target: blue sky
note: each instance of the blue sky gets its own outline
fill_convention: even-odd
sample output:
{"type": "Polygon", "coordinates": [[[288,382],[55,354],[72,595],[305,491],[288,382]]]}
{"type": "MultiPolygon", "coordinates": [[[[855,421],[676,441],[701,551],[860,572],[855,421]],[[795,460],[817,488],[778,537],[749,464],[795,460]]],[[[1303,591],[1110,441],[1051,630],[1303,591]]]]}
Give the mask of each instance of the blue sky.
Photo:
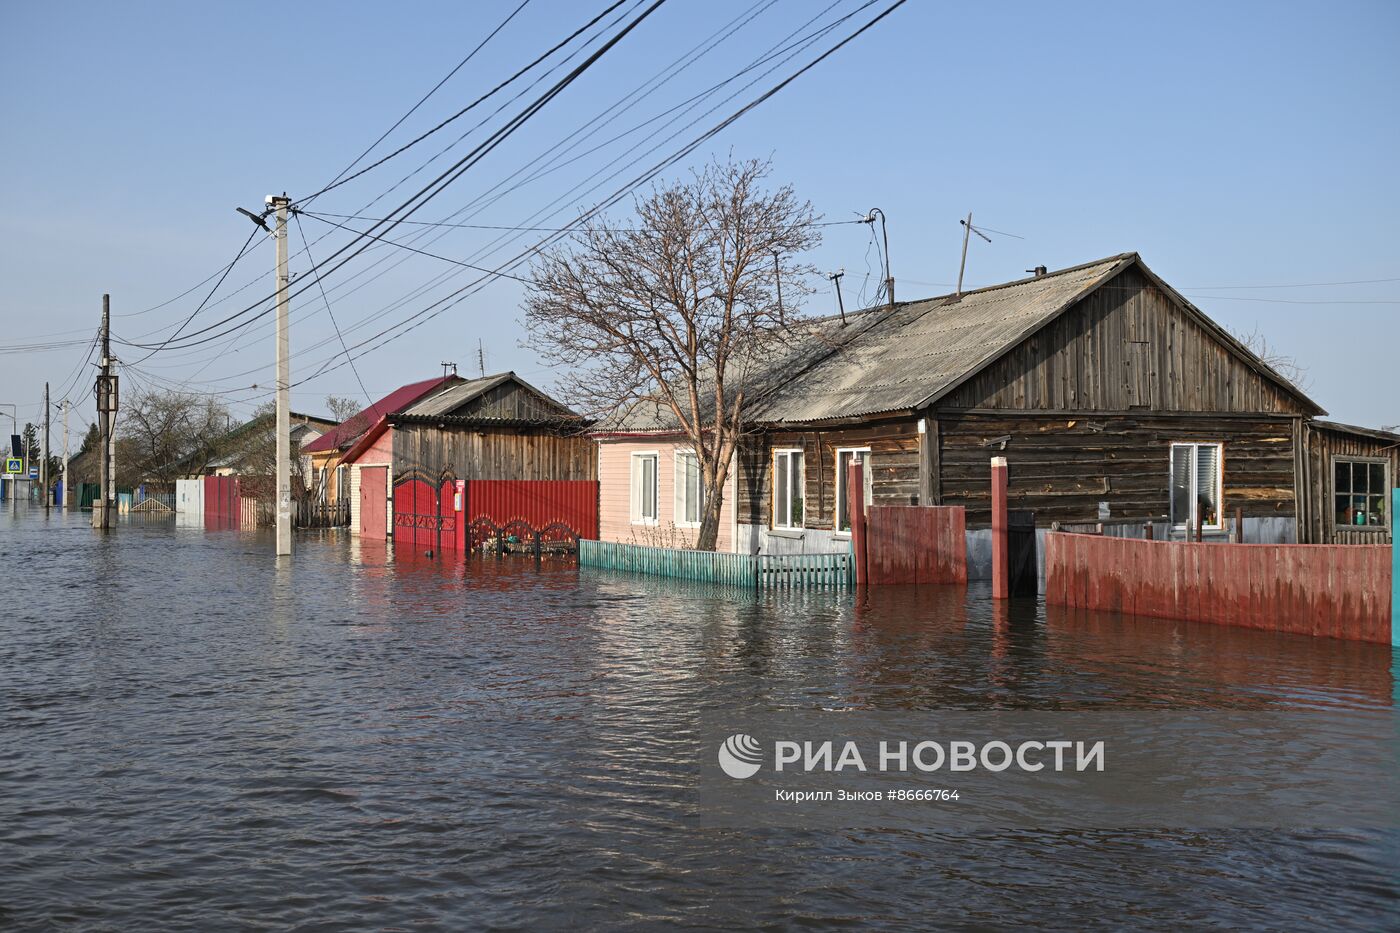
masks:
{"type": "MultiPolygon", "coordinates": [[[[1394,181],[1400,142],[1400,3],[1172,3],[1150,10],[1119,4],[955,4],[914,0],[694,154],[764,157],[831,221],[877,206],[886,211],[899,298],[944,293],[957,276],[961,215],[1008,234],[970,245],[967,280],[974,287],[1131,250],[1225,326],[1259,332],[1308,369],[1311,395],[1337,419],[1369,425],[1400,423],[1395,381],[1384,362],[1400,341],[1400,188],[1394,181]]],[[[252,228],[234,207],[259,208],[270,191],[302,197],[320,188],[463,58],[520,0],[477,3],[7,4],[0,12],[1,151],[0,302],[6,327],[0,346],[90,338],[108,291],[119,336],[159,340],[194,309],[207,287],[150,312],[229,262],[252,228]]],[[[561,224],[596,201],[586,182],[661,140],[660,119],[484,204],[480,198],[508,176],[738,17],[740,28],[590,140],[587,149],[733,75],[827,5],[794,0],[671,0],[499,149],[413,217],[506,226],[561,224]]],[[[320,412],[327,393],[362,398],[435,373],[446,358],[473,372],[479,340],[490,371],[510,368],[548,385],[552,376],[521,343],[519,284],[501,279],[358,361],[295,386],[293,408],[320,412]]],[[[325,282],[335,319],[351,346],[466,284],[471,274],[437,260],[379,246],[325,282]]],[[[605,6],[534,0],[380,148],[386,152],[464,105],[605,6]]],[[[271,381],[272,336],[265,320],[244,334],[144,361],[124,389],[171,380],[229,396],[245,413],[271,381]]],[[[84,345],[0,355],[0,402],[19,402],[21,420],[36,418],[45,378],[56,394],[79,378],[84,345]]],[[[456,137],[472,117],[317,201],[312,210],[352,214],[456,137]]],[[[294,381],[304,379],[340,348],[319,291],[308,290],[293,308],[294,381]]],[[[878,276],[867,226],[830,226],[815,263],[844,270],[848,304],[878,276]]],[[[197,316],[192,331],[241,309],[271,291],[272,246],[259,241],[214,299],[245,289],[197,316]]],[[[492,266],[514,251],[489,253],[498,230],[422,228],[419,248],[492,266]]],[[[313,258],[328,257],[346,235],[307,217],[313,258]]],[[[831,42],[827,40],[735,99],[745,101],[831,42]]],[[[411,181],[366,213],[377,217],[416,188],[411,181]]],[[[818,24],[855,9],[859,0],[839,0],[818,24]]],[[[90,395],[72,390],[79,414],[92,418],[90,395]]],[[[822,290],[812,306],[828,312],[835,300],[822,290]]],[[[732,103],[696,125],[707,126],[734,109],[732,103]]]]}

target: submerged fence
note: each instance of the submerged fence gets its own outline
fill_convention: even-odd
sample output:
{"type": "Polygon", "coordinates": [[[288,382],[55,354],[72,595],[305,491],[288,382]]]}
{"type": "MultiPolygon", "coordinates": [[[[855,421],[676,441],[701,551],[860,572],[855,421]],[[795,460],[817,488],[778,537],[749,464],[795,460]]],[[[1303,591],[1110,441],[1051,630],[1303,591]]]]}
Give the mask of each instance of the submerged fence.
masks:
{"type": "Polygon", "coordinates": [[[1392,548],[1388,545],[1285,545],[1161,542],[1051,532],[1046,539],[1046,602],[1072,607],[1381,643],[1392,642],[1391,572],[1392,548]]]}
{"type": "Polygon", "coordinates": [[[850,552],[792,555],[767,555],[737,554],[646,546],[584,539],[579,542],[579,566],[656,576],[662,576],[715,584],[753,588],[788,588],[847,587],[854,583],[854,563],[850,552]]]}

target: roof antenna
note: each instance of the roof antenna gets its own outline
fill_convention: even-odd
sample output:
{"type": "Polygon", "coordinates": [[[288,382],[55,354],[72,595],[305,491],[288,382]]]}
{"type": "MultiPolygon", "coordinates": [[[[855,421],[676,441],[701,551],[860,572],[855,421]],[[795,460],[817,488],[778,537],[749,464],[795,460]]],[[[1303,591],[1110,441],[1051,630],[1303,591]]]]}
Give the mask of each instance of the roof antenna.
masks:
{"type": "Polygon", "coordinates": [[[443,376],[444,382],[448,377],[448,370],[450,367],[452,376],[457,375],[457,365],[455,362],[443,361],[441,363],[443,370],[443,376]]]}
{"type": "Polygon", "coordinates": [[[837,271],[829,274],[827,278],[834,283],[835,287],[836,296],[838,300],[838,309],[843,327],[846,323],[840,283],[840,279],[845,275],[844,268],[842,268],[837,271]]]}
{"type": "Polygon", "coordinates": [[[778,310],[779,326],[785,326],[784,311],[782,298],[781,283],[780,254],[778,250],[774,249],[772,253],[774,260],[778,310]]]}
{"type": "Polygon", "coordinates": [[[485,374],[484,369],[484,351],[481,339],[479,337],[478,344],[478,355],[479,373],[482,378],[485,374]]]}
{"type": "Polygon", "coordinates": [[[960,220],[960,224],[964,226],[964,235],[957,287],[957,296],[961,297],[965,268],[969,235],[974,232],[986,242],[991,243],[991,239],[972,225],[972,214],[970,211],[966,220],[960,220]]]}
{"type": "Polygon", "coordinates": [[[878,208],[872,208],[861,222],[873,225],[877,213],[880,219],[884,249],[884,267],[885,276],[884,280],[889,306],[893,307],[895,302],[894,293],[894,282],[890,269],[890,260],[885,212],[878,208]]]}

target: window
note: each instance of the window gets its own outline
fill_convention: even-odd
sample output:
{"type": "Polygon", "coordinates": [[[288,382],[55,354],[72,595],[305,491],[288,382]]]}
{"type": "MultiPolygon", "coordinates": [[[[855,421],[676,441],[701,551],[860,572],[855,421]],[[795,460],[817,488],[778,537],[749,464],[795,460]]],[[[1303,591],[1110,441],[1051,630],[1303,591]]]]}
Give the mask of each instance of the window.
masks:
{"type": "Polygon", "coordinates": [[[656,524],[658,519],[657,504],[657,473],[658,455],[654,452],[649,453],[634,453],[631,457],[631,515],[633,524],[656,524]]]}
{"type": "Polygon", "coordinates": [[[1385,461],[1333,458],[1334,519],[1336,528],[1371,529],[1380,531],[1389,527],[1387,503],[1390,486],[1388,465],[1385,461]]]}
{"type": "Polygon", "coordinates": [[[349,479],[349,467],[346,465],[338,465],[335,470],[336,486],[336,501],[348,500],[350,494],[349,479]]]}
{"type": "Polygon", "coordinates": [[[698,456],[694,451],[677,451],[675,455],[675,524],[682,527],[699,527],[704,506],[704,493],[698,456]]]}
{"type": "Polygon", "coordinates": [[[837,524],[836,529],[838,533],[849,533],[851,527],[846,492],[848,477],[848,468],[853,461],[863,463],[865,467],[865,481],[868,490],[870,479],[869,475],[870,453],[869,448],[838,448],[836,456],[836,508],[837,524]]]}
{"type": "Polygon", "coordinates": [[[1223,528],[1221,509],[1222,457],[1222,446],[1218,444],[1182,443],[1171,446],[1170,487],[1171,522],[1176,526],[1190,531],[1196,527],[1198,520],[1203,528],[1217,530],[1223,528]]]}
{"type": "Polygon", "coordinates": [[[805,475],[802,449],[783,449],[774,451],[773,472],[774,487],[773,508],[773,527],[781,529],[799,529],[803,527],[805,511],[805,475]]]}

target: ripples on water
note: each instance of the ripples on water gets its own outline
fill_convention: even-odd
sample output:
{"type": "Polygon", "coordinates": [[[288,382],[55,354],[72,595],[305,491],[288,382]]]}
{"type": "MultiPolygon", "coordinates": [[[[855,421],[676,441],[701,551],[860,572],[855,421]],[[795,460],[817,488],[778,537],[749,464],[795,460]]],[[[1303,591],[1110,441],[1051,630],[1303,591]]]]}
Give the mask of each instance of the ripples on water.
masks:
{"type": "Polygon", "coordinates": [[[851,709],[1390,707],[1395,693],[1391,652],[1385,648],[1213,627],[1036,609],[995,610],[980,589],[885,590],[861,599],[817,593],[738,597],[665,581],[582,574],[564,564],[473,562],[455,566],[333,535],[300,538],[292,566],[274,566],[268,536],[129,523],[104,540],[75,517],[0,516],[0,559],[7,602],[0,626],[0,928],[149,929],[358,929],[604,927],[926,928],[1010,927],[1387,927],[1398,919],[1400,840],[1395,833],[1124,832],[978,833],[727,831],[699,828],[686,800],[696,778],[691,744],[700,710],[851,709]]]}

